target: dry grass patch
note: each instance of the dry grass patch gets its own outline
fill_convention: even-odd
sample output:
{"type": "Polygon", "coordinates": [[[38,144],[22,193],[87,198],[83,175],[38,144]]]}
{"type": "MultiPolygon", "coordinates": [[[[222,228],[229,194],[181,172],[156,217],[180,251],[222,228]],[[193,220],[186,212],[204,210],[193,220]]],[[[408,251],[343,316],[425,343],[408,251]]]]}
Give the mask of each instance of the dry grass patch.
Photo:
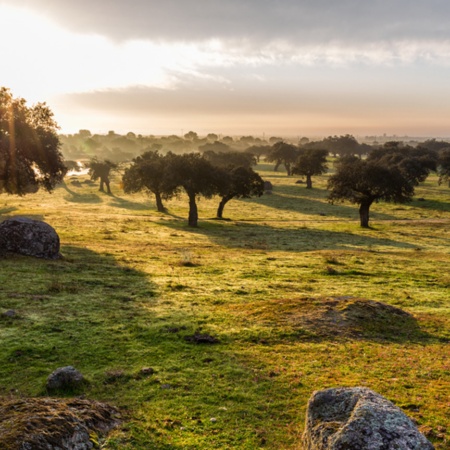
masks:
{"type": "Polygon", "coordinates": [[[410,341],[426,338],[426,334],[422,332],[415,317],[402,309],[372,300],[349,297],[323,297],[315,298],[305,297],[293,299],[281,299],[234,305],[232,311],[245,322],[250,323],[254,326],[269,327],[273,329],[298,331],[295,335],[310,339],[315,338],[325,339],[348,338],[400,340],[408,339],[410,341]]]}

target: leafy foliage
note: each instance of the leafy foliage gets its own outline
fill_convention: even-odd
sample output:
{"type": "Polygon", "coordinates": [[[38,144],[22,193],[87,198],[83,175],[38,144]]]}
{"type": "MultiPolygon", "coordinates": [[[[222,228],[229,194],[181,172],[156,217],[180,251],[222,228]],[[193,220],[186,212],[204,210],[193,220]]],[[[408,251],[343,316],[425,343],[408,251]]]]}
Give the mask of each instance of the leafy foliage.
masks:
{"type": "Polygon", "coordinates": [[[361,226],[368,227],[369,219],[369,209],[373,202],[383,200],[387,202],[402,203],[410,201],[414,193],[414,186],[396,166],[389,166],[385,163],[374,161],[364,161],[356,159],[349,159],[346,163],[342,163],[337,166],[337,172],[329,178],[328,187],[331,191],[329,197],[331,202],[342,200],[346,200],[360,205],[360,212],[361,226]]]}
{"type": "Polygon", "coordinates": [[[312,182],[311,177],[315,175],[320,175],[326,172],[328,168],[326,160],[329,151],[322,149],[305,149],[302,153],[298,158],[295,165],[292,169],[292,174],[297,174],[306,176],[307,180],[307,188],[312,188],[312,182]]]}
{"type": "Polygon", "coordinates": [[[45,103],[39,103],[31,107],[27,106],[24,98],[14,98],[7,88],[1,87],[0,92],[0,192],[22,195],[35,192],[41,187],[48,191],[53,190],[56,184],[62,180],[66,171],[62,155],[59,150],[60,144],[57,132],[58,127],[53,118],[53,114],[45,103]]]}
{"type": "Polygon", "coordinates": [[[149,151],[134,159],[132,165],[126,169],[122,179],[124,191],[127,193],[134,193],[144,190],[155,195],[158,211],[164,212],[165,210],[161,199],[167,200],[173,197],[178,191],[178,183],[173,177],[169,177],[170,167],[170,160],[174,155],[170,153],[164,156],[157,151],[149,151]]]}
{"type": "Polygon", "coordinates": [[[89,168],[89,174],[92,180],[96,181],[100,178],[100,185],[99,190],[104,193],[104,185],[106,185],[108,194],[111,194],[110,185],[110,181],[109,177],[112,169],[117,169],[118,165],[107,159],[103,160],[99,160],[98,158],[94,157],[86,164],[86,167],[89,168]]]}
{"type": "Polygon", "coordinates": [[[281,141],[274,143],[266,157],[266,161],[276,163],[274,170],[277,171],[279,166],[284,163],[288,177],[291,175],[291,166],[296,160],[299,154],[297,147],[291,144],[281,141]]]}
{"type": "Polygon", "coordinates": [[[260,176],[251,167],[237,166],[229,169],[228,174],[228,182],[222,192],[222,197],[218,208],[217,215],[218,219],[223,217],[223,209],[227,202],[234,198],[250,198],[256,196],[261,196],[264,192],[264,182],[260,176]]]}
{"type": "Polygon", "coordinates": [[[214,165],[197,153],[189,153],[181,155],[174,155],[170,160],[170,166],[168,170],[168,175],[167,182],[172,185],[181,186],[185,191],[189,198],[189,212],[188,225],[195,227],[198,225],[198,214],[196,200],[199,195],[208,198],[220,193],[226,185],[227,177],[224,170],[214,165]]]}

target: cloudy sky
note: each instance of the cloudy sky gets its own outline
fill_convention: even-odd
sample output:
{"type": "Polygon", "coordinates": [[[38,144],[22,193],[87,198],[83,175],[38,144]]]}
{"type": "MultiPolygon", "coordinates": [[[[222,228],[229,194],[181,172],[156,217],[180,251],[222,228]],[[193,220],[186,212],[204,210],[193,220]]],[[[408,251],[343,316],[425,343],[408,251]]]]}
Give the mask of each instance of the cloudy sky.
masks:
{"type": "Polygon", "coordinates": [[[0,85],[10,87],[14,95],[26,98],[30,102],[45,101],[50,105],[63,132],[70,133],[83,128],[96,132],[133,132],[145,134],[180,134],[192,130],[202,134],[213,132],[227,134],[314,136],[349,133],[359,136],[379,134],[450,137],[450,2],[445,0],[166,0],[157,2],[153,0],[0,0],[0,85]]]}

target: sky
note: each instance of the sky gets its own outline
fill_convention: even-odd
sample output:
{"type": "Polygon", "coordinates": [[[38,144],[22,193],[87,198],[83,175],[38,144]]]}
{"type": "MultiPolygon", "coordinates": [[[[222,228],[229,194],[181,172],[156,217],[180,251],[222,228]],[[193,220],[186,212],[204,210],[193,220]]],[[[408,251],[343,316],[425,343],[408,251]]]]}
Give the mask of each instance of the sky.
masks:
{"type": "Polygon", "coordinates": [[[0,0],[0,86],[9,87],[14,95],[25,98],[30,104],[43,100],[50,106],[63,133],[73,133],[85,128],[97,133],[133,131],[145,135],[183,134],[191,130],[203,135],[209,133],[263,136],[324,136],[349,133],[356,136],[379,135],[450,137],[450,2],[446,0],[225,0],[88,0],[0,0]]]}

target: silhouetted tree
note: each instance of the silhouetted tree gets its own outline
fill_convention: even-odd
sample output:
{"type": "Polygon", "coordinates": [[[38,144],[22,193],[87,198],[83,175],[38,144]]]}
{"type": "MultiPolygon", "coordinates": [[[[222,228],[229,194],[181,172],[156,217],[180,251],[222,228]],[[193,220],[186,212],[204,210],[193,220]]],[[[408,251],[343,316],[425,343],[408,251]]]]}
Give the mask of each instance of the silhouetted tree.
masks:
{"type": "Polygon", "coordinates": [[[271,146],[265,145],[254,145],[245,149],[245,153],[247,153],[251,154],[255,156],[258,163],[259,163],[261,156],[266,155],[270,152],[271,146]]]}
{"type": "Polygon", "coordinates": [[[306,176],[306,187],[310,189],[312,188],[312,176],[320,175],[326,172],[328,168],[326,159],[328,154],[328,150],[314,149],[306,149],[301,153],[292,169],[292,174],[297,174],[301,175],[306,176]]]}
{"type": "Polygon", "coordinates": [[[23,98],[14,98],[9,89],[2,87],[0,91],[0,192],[11,194],[23,195],[35,192],[41,187],[49,191],[53,190],[56,184],[62,181],[67,169],[64,164],[62,155],[60,151],[60,142],[57,132],[58,126],[53,118],[53,114],[45,103],[39,103],[29,108],[23,98]]]}
{"type": "Polygon", "coordinates": [[[96,181],[100,179],[99,191],[104,192],[104,185],[106,185],[108,195],[112,193],[110,189],[110,180],[109,178],[111,170],[117,168],[117,164],[116,164],[109,160],[98,160],[95,156],[85,165],[89,170],[89,174],[92,180],[96,181]]]}
{"type": "Polygon", "coordinates": [[[439,184],[441,184],[445,181],[447,181],[450,188],[450,147],[444,148],[439,152],[438,161],[438,167],[437,172],[439,176],[439,184]]]}
{"type": "Polygon", "coordinates": [[[291,166],[296,160],[299,154],[298,148],[294,145],[279,141],[273,145],[271,149],[266,157],[266,161],[271,162],[275,162],[274,171],[277,171],[279,166],[283,163],[286,169],[287,175],[290,176],[291,174],[291,166]]]}
{"type": "Polygon", "coordinates": [[[388,202],[399,203],[409,202],[414,194],[414,184],[404,176],[402,172],[395,166],[389,166],[379,162],[368,161],[360,160],[355,158],[337,165],[337,172],[331,176],[328,183],[328,187],[331,191],[328,198],[331,202],[347,200],[351,202],[359,205],[360,225],[365,228],[369,227],[369,211],[372,204],[381,200],[388,202]]]}
{"type": "Polygon", "coordinates": [[[421,147],[416,148],[408,146],[403,146],[400,142],[390,141],[385,144],[382,148],[372,150],[367,157],[367,161],[379,163],[386,166],[395,167],[402,173],[405,178],[415,186],[426,179],[431,171],[436,171],[437,167],[437,153],[433,150],[421,147]]]}
{"type": "Polygon", "coordinates": [[[226,144],[222,142],[216,141],[212,143],[207,143],[199,146],[198,149],[199,151],[204,153],[205,152],[211,151],[216,152],[227,152],[231,151],[231,148],[226,144]]]}
{"type": "Polygon", "coordinates": [[[196,140],[198,139],[198,135],[197,133],[193,131],[190,131],[184,135],[184,138],[190,140],[196,140]]]}
{"type": "Polygon", "coordinates": [[[162,199],[167,200],[173,197],[178,192],[178,185],[167,175],[170,168],[170,159],[174,155],[170,153],[164,156],[155,151],[149,151],[138,157],[134,158],[130,167],[126,169],[122,178],[123,188],[126,193],[132,193],[142,191],[146,191],[155,195],[157,210],[160,212],[165,212],[165,208],[163,204],[162,199]]]}
{"type": "Polygon", "coordinates": [[[264,182],[259,175],[250,167],[239,166],[230,168],[227,172],[228,177],[227,177],[225,185],[221,193],[221,200],[217,212],[217,218],[223,219],[223,211],[226,204],[233,198],[250,198],[256,196],[261,196],[264,192],[264,182]]]}
{"type": "Polygon", "coordinates": [[[226,173],[221,169],[215,166],[197,153],[189,153],[181,155],[175,155],[170,159],[169,178],[169,183],[182,187],[188,195],[189,201],[189,208],[188,225],[192,227],[198,226],[198,210],[196,200],[198,196],[203,196],[209,198],[222,192],[227,179],[226,173]]]}
{"type": "Polygon", "coordinates": [[[348,134],[343,136],[330,136],[326,138],[322,141],[322,147],[327,149],[331,153],[335,156],[338,155],[341,157],[351,155],[359,154],[359,144],[355,138],[351,135],[348,134]]]}
{"type": "Polygon", "coordinates": [[[256,164],[255,158],[252,154],[241,152],[217,153],[213,151],[206,151],[203,155],[205,159],[212,163],[213,165],[226,168],[231,167],[231,168],[240,166],[249,168],[256,164]]]}

